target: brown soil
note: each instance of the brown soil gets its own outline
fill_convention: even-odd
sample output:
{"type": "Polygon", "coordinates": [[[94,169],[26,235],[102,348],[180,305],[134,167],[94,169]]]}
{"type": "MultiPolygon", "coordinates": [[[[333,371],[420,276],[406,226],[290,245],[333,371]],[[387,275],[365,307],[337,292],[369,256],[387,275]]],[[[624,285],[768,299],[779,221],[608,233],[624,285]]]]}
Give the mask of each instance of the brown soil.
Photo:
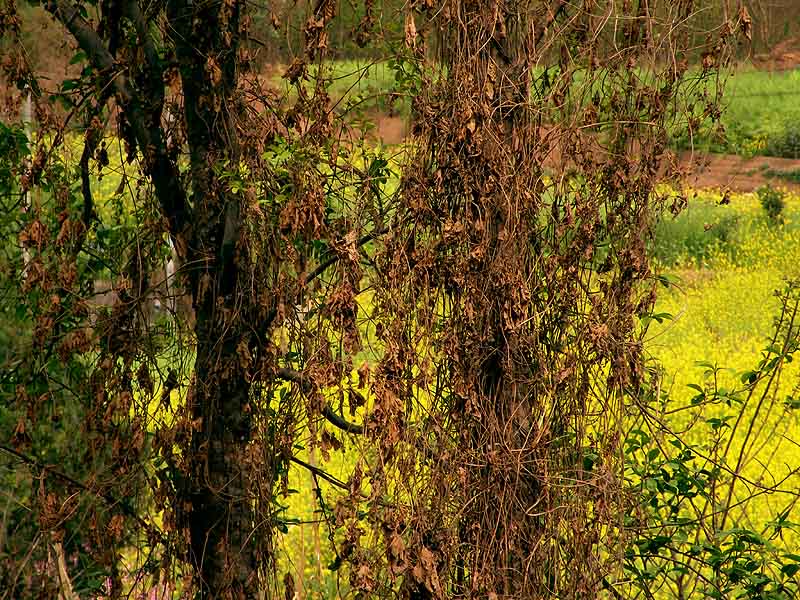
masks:
{"type": "Polygon", "coordinates": [[[769,53],[755,55],[752,59],[753,65],[760,69],[775,71],[791,70],[800,67],[800,38],[792,37],[778,43],[773,47],[769,53]]]}
{"type": "Polygon", "coordinates": [[[692,155],[688,153],[681,156],[681,162],[692,170],[686,181],[693,188],[716,188],[748,193],[766,184],[793,190],[800,191],[800,185],[776,174],[796,173],[800,176],[800,160],[758,156],[748,159],[736,155],[698,154],[692,155]]]}
{"type": "Polygon", "coordinates": [[[375,119],[376,128],[375,133],[376,138],[380,139],[385,144],[392,145],[401,143],[405,138],[407,134],[407,119],[401,117],[381,116],[375,119]]]}

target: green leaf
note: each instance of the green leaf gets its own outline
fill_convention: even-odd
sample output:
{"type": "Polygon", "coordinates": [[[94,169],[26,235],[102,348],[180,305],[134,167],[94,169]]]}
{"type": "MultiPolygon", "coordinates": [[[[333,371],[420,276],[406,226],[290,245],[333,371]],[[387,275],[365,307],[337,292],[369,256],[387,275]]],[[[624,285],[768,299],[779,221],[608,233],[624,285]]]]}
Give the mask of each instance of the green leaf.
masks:
{"type": "Polygon", "coordinates": [[[800,398],[795,398],[789,395],[784,403],[788,408],[793,410],[800,409],[800,398]]]}
{"type": "Polygon", "coordinates": [[[758,378],[758,371],[744,371],[741,375],[740,379],[742,383],[754,384],[758,378]]]}
{"type": "Polygon", "coordinates": [[[61,88],[61,92],[67,92],[76,89],[80,85],[80,80],[76,79],[67,79],[62,82],[61,88]]]}
{"type": "Polygon", "coordinates": [[[650,315],[651,318],[659,323],[661,323],[666,320],[673,320],[674,316],[670,313],[666,312],[660,313],[654,313],[650,315]]]}
{"type": "Polygon", "coordinates": [[[340,556],[336,556],[334,560],[327,566],[328,570],[333,571],[338,571],[341,566],[342,562],[342,560],[340,556]]]}
{"type": "Polygon", "coordinates": [[[680,278],[676,276],[672,275],[659,275],[654,278],[659,282],[665,287],[667,288],[671,286],[676,285],[680,282],[680,278]]]}
{"type": "Polygon", "coordinates": [[[785,555],[784,553],[784,557],[797,562],[800,562],[800,555],[790,553],[786,553],[785,555]]]}
{"type": "Polygon", "coordinates": [[[81,49],[70,59],[69,64],[74,65],[83,62],[87,61],[87,56],[81,49]]]}
{"type": "Polygon", "coordinates": [[[781,571],[783,574],[789,577],[793,577],[800,569],[800,563],[791,563],[782,566],[781,571]]]}
{"type": "Polygon", "coordinates": [[[727,422],[732,416],[727,416],[720,418],[710,418],[706,420],[706,423],[710,425],[715,431],[725,427],[729,427],[727,422]]]}

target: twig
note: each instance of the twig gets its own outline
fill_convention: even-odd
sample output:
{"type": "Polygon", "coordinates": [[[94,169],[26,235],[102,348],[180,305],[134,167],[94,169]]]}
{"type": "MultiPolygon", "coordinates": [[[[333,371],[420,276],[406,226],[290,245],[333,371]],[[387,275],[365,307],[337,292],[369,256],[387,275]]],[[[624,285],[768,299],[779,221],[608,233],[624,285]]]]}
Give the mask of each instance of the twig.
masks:
{"type": "MultiPolygon", "coordinates": [[[[322,410],[322,414],[328,422],[340,429],[348,433],[359,435],[364,434],[364,426],[350,422],[340,416],[326,403],[322,410]]],[[[278,378],[298,384],[305,393],[310,392],[313,388],[313,383],[302,373],[293,369],[285,368],[280,368],[275,372],[278,378]]]]}
{"type": "Polygon", "coordinates": [[[292,456],[290,460],[295,463],[305,468],[314,474],[324,479],[330,483],[342,489],[346,490],[350,489],[348,485],[337,478],[329,474],[323,470],[308,463],[294,456],[292,456]]]}
{"type": "MultiPolygon", "coordinates": [[[[340,259],[338,254],[333,253],[325,259],[312,271],[308,274],[304,280],[306,286],[312,282],[340,259]]],[[[277,315],[277,308],[273,308],[267,314],[255,332],[262,339],[266,337],[269,328],[277,315]]],[[[359,238],[355,243],[356,249],[371,241],[388,232],[389,226],[382,226],[359,238]]]]}
{"type": "Polygon", "coordinates": [[[163,533],[145,521],[128,505],[107,492],[100,492],[66,474],[46,465],[39,461],[4,444],[0,444],[0,449],[21,462],[60,479],[73,487],[103,499],[109,507],[119,507],[122,513],[133,519],[155,540],[167,545],[167,540],[163,533]]]}
{"type": "Polygon", "coordinates": [[[70,579],[67,572],[66,563],[63,546],[61,542],[54,542],[52,545],[56,556],[58,575],[62,595],[64,600],[79,600],[73,589],[70,579]]]}

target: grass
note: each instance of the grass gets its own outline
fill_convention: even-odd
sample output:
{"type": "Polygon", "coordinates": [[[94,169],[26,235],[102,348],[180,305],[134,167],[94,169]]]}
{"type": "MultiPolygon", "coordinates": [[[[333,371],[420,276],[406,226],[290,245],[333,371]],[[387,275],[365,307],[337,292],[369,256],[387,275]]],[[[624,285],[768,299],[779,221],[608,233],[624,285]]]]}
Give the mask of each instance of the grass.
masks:
{"type": "Polygon", "coordinates": [[[800,87],[800,70],[773,73],[744,68],[732,74],[726,82],[723,103],[724,108],[721,120],[725,136],[707,136],[693,139],[683,136],[677,140],[678,148],[738,154],[745,156],[761,155],[794,158],[800,157],[800,87]]]}
{"type": "Polygon", "coordinates": [[[771,169],[765,169],[763,173],[764,177],[771,178],[776,178],[780,180],[797,184],[800,184],[800,169],[779,170],[771,169]]]}

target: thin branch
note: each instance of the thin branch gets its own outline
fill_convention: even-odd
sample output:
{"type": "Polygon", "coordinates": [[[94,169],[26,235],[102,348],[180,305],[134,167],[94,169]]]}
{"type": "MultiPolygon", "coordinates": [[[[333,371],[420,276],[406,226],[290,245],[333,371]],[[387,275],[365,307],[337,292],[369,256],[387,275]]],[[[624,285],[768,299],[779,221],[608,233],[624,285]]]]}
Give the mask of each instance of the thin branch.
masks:
{"type": "Polygon", "coordinates": [[[91,189],[89,167],[89,159],[94,152],[89,140],[85,140],[84,147],[79,164],[81,181],[81,189],[83,197],[83,212],[82,219],[86,230],[90,227],[91,222],[95,216],[94,205],[91,189]]]}
{"type": "Polygon", "coordinates": [[[119,71],[117,63],[99,35],[79,13],[78,5],[71,5],[65,0],[51,0],[44,6],[70,33],[87,56],[96,70],[108,77],[125,116],[130,124],[137,142],[143,153],[145,169],[152,180],[160,203],[170,226],[170,231],[178,247],[183,249],[184,241],[188,236],[191,220],[184,188],[181,184],[178,168],[167,154],[160,124],[151,122],[142,107],[142,99],[137,97],[123,73],[119,71]]]}
{"type": "Polygon", "coordinates": [[[79,597],[75,593],[67,571],[65,555],[62,542],[54,542],[52,546],[56,555],[58,576],[61,589],[61,596],[66,600],[79,600],[79,597]]]}
{"type": "MultiPolygon", "coordinates": [[[[362,425],[351,423],[339,415],[326,403],[322,410],[322,414],[328,422],[345,432],[353,434],[360,435],[364,433],[364,426],[362,425]]],[[[303,391],[307,393],[313,390],[313,382],[302,373],[293,369],[285,368],[279,368],[276,372],[276,376],[281,379],[298,384],[303,391]]]]}
{"type": "Polygon", "coordinates": [[[68,475],[49,466],[4,444],[0,444],[0,449],[21,462],[60,479],[72,487],[91,494],[104,500],[110,508],[119,507],[121,512],[133,519],[155,540],[160,540],[164,545],[168,544],[164,534],[145,521],[126,503],[107,492],[101,492],[92,488],[68,475]]]}
{"type": "MultiPolygon", "coordinates": [[[[304,282],[306,286],[320,276],[330,267],[340,260],[340,255],[334,253],[322,261],[314,270],[307,274],[304,282]]],[[[265,339],[267,336],[267,331],[272,324],[277,315],[277,308],[273,308],[267,314],[256,331],[259,339],[265,339]]],[[[355,247],[359,248],[371,241],[388,232],[389,226],[382,226],[363,236],[356,241],[355,247]]]]}
{"type": "Polygon", "coordinates": [[[306,462],[294,456],[292,456],[290,460],[295,463],[305,468],[314,474],[334,485],[342,489],[347,490],[351,489],[345,483],[321,469],[306,462]]]}
{"type": "Polygon", "coordinates": [[[534,33],[534,47],[540,42],[555,22],[566,9],[567,5],[567,0],[555,0],[555,6],[550,6],[546,7],[547,15],[544,23],[542,23],[534,33]]]}
{"type": "Polygon", "coordinates": [[[623,597],[621,595],[608,580],[606,577],[603,577],[601,581],[602,587],[608,591],[613,595],[616,600],[623,600],[623,597]]]}
{"type": "MultiPolygon", "coordinates": [[[[340,258],[339,254],[334,254],[325,260],[324,260],[312,271],[305,277],[305,285],[309,284],[318,277],[328,268],[337,262],[340,258]]],[[[357,249],[388,231],[388,227],[384,226],[376,229],[357,240],[355,245],[357,249]]]]}

